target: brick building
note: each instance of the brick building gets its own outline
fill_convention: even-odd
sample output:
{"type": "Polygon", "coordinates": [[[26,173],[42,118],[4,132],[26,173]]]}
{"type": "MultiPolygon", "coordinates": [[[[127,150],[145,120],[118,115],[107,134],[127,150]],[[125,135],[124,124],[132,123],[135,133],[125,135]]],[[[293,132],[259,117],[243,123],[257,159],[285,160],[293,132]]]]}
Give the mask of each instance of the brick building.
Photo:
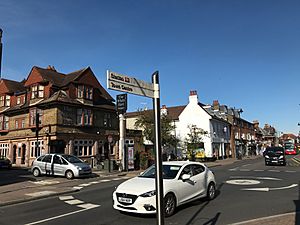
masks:
{"type": "Polygon", "coordinates": [[[112,143],[110,147],[107,141],[107,136],[112,136],[114,141],[118,139],[118,120],[115,108],[114,100],[100,84],[90,67],[85,68],[68,74],[64,74],[56,71],[54,67],[49,66],[45,69],[34,66],[31,70],[26,80],[20,82],[3,79],[0,80],[0,154],[8,157],[15,165],[22,166],[30,166],[33,160],[41,154],[50,153],[63,153],[76,155],[94,165],[108,158],[115,158],[118,154],[116,144],[112,143]]]}

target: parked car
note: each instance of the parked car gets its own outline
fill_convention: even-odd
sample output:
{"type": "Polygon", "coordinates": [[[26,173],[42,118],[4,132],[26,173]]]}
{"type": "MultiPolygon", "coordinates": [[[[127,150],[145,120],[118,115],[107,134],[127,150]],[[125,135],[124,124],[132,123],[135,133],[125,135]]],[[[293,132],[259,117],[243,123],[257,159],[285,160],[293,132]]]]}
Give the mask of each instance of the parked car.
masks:
{"type": "MultiPolygon", "coordinates": [[[[216,181],[213,172],[202,163],[189,161],[169,161],[167,162],[163,162],[163,182],[164,186],[163,190],[164,202],[164,213],[166,217],[171,216],[177,207],[193,200],[205,197],[209,200],[214,199],[216,192],[216,181]]],[[[124,182],[117,187],[113,194],[113,208],[120,211],[144,214],[152,214],[156,213],[156,200],[155,177],[155,165],[153,165],[140,175],[124,182]]]]}
{"type": "Polygon", "coordinates": [[[69,179],[71,179],[75,177],[79,177],[85,175],[90,175],[92,172],[91,168],[89,164],[87,164],[80,159],[75,156],[71,155],[61,154],[47,154],[41,156],[34,160],[33,164],[32,165],[31,170],[34,176],[37,177],[41,175],[49,175],[64,176],[69,179]]]}
{"type": "Polygon", "coordinates": [[[285,151],[283,147],[267,147],[265,151],[265,165],[270,165],[272,164],[281,165],[285,166],[286,164],[285,151]]]}
{"type": "Polygon", "coordinates": [[[286,143],[284,144],[285,154],[288,155],[296,155],[297,153],[297,148],[295,144],[291,143],[286,143]]]}
{"type": "Polygon", "coordinates": [[[12,166],[12,164],[10,160],[4,156],[0,156],[0,168],[11,168],[12,166]]]}

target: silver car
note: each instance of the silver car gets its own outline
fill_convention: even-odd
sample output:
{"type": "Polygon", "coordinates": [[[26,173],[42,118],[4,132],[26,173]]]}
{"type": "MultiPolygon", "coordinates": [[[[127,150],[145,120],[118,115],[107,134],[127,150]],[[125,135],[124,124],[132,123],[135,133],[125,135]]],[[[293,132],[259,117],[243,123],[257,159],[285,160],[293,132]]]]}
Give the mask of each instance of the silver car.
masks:
{"type": "Polygon", "coordinates": [[[37,177],[41,175],[45,175],[64,176],[68,179],[85,175],[90,175],[92,172],[90,165],[84,162],[80,159],[72,155],[60,154],[46,154],[41,156],[34,160],[32,164],[31,171],[35,177],[37,177]]]}

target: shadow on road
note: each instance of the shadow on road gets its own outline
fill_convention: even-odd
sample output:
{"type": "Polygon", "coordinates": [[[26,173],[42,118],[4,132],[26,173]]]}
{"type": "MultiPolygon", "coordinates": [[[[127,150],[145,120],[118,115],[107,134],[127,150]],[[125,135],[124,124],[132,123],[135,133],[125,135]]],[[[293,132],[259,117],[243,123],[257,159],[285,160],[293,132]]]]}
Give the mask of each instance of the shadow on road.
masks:
{"type": "Polygon", "coordinates": [[[10,184],[22,182],[27,181],[35,181],[36,179],[32,177],[30,171],[29,172],[28,168],[18,168],[14,167],[16,168],[6,169],[0,169],[0,186],[8,185],[10,184]]]}

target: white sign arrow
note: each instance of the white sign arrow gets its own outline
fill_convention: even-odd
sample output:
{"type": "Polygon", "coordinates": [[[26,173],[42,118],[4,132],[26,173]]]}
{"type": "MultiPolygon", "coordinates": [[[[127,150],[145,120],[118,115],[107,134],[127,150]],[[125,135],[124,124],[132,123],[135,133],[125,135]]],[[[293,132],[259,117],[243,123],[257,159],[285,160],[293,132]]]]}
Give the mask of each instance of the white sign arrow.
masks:
{"type": "Polygon", "coordinates": [[[246,188],[240,190],[253,191],[259,191],[266,192],[276,190],[281,190],[288,189],[298,186],[298,184],[292,184],[292,185],[284,187],[272,188],[267,187],[261,188],[246,188]]]}

